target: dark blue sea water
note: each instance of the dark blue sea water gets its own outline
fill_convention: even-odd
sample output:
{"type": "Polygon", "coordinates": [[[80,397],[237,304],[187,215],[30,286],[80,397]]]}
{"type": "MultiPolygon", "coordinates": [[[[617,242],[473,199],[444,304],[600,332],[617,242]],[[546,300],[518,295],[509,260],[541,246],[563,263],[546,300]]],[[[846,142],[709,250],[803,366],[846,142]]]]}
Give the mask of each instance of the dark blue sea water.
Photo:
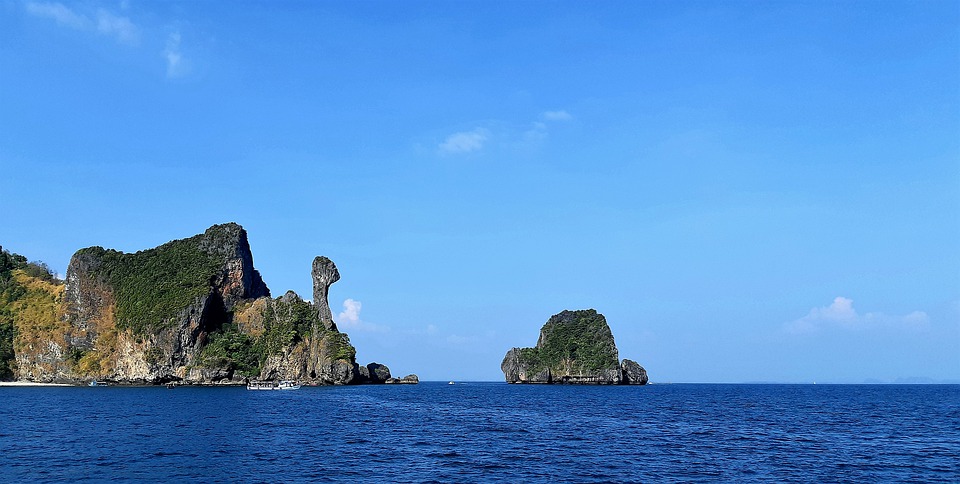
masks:
{"type": "Polygon", "coordinates": [[[960,386],[776,385],[652,385],[644,387],[600,387],[509,385],[503,383],[423,384],[412,386],[310,387],[291,392],[254,392],[239,388],[0,388],[0,482],[121,479],[172,482],[425,482],[509,481],[514,482],[759,481],[870,482],[891,481],[960,482],[960,386]]]}

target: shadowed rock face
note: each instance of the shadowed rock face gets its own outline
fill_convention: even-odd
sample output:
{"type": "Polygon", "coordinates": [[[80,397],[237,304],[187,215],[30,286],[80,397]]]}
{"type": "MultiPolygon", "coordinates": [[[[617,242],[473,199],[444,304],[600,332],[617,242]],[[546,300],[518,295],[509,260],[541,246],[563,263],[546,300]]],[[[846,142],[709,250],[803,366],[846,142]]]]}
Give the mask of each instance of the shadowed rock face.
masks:
{"type": "Polygon", "coordinates": [[[627,359],[624,359],[621,364],[622,374],[622,384],[639,385],[644,385],[648,383],[648,377],[645,369],[635,361],[627,359]]]}
{"type": "Polygon", "coordinates": [[[502,362],[501,368],[508,383],[551,383],[551,372],[549,368],[534,364],[529,358],[525,358],[523,354],[525,350],[533,350],[530,348],[513,348],[507,352],[502,362]]]}
{"type": "Polygon", "coordinates": [[[328,330],[335,330],[336,328],[329,305],[328,298],[329,287],[340,279],[340,275],[335,264],[329,258],[322,256],[317,256],[313,262],[312,268],[313,290],[313,303],[317,308],[320,320],[328,330]]]}
{"type": "Polygon", "coordinates": [[[373,362],[366,365],[369,380],[374,383],[383,383],[391,378],[391,374],[389,368],[385,365],[373,362]]]}

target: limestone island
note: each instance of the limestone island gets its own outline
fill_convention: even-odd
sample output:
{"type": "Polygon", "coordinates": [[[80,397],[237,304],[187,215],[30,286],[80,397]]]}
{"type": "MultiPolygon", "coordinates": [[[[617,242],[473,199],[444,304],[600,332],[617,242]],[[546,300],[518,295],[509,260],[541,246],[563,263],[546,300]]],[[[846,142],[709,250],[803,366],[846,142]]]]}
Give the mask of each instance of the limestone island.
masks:
{"type": "Polygon", "coordinates": [[[83,384],[92,380],[120,384],[242,384],[250,380],[295,380],[308,385],[338,385],[372,383],[417,383],[416,374],[396,380],[384,364],[358,365],[348,335],[337,330],[327,299],[329,287],[341,278],[334,262],[318,255],[312,264],[313,302],[306,302],[292,290],[275,299],[254,266],[246,231],[235,222],[210,227],[204,233],[131,254],[95,246],[77,251],[70,261],[65,282],[56,279],[44,264],[27,262],[27,258],[0,249],[0,380],[29,382],[83,384]]]}
{"type": "Polygon", "coordinates": [[[643,385],[648,383],[646,370],[634,361],[626,359],[620,362],[613,336],[604,316],[593,309],[572,311],[565,310],[551,317],[543,326],[536,346],[532,348],[514,348],[508,351],[500,366],[508,383],[609,384],[624,384],[643,385]]]}

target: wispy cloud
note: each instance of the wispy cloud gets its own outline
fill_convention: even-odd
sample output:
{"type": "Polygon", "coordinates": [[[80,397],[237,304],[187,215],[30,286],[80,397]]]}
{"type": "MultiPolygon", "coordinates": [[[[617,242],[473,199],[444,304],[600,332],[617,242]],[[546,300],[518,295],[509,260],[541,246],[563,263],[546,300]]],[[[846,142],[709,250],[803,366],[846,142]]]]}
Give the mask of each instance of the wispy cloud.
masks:
{"type": "Polygon", "coordinates": [[[90,20],[86,17],[77,13],[60,3],[27,2],[26,7],[26,11],[30,14],[39,17],[48,18],[53,20],[60,25],[80,30],[90,27],[90,20]]]}
{"type": "Polygon", "coordinates": [[[450,135],[439,145],[438,149],[441,154],[459,154],[472,152],[481,150],[488,139],[490,134],[488,130],[484,128],[479,127],[470,131],[458,132],[450,135]]]}
{"type": "Polygon", "coordinates": [[[385,332],[391,329],[386,326],[365,322],[361,318],[362,302],[349,298],[343,302],[343,310],[334,319],[340,330],[351,330],[375,332],[385,332]]]}
{"type": "Polygon", "coordinates": [[[180,31],[176,31],[169,34],[167,40],[165,49],[162,53],[166,61],[167,67],[167,78],[173,78],[182,76],[185,72],[185,67],[180,49],[181,39],[180,31]]]}
{"type": "Polygon", "coordinates": [[[59,2],[28,2],[25,6],[27,13],[34,16],[53,20],[59,25],[81,31],[94,32],[113,38],[121,44],[134,45],[139,42],[140,30],[128,17],[116,15],[105,9],[97,9],[95,19],[83,13],[74,10],[59,2]]]}
{"type": "Polygon", "coordinates": [[[558,123],[571,121],[575,118],[566,110],[551,110],[542,112],[533,121],[517,123],[500,120],[488,120],[484,123],[484,127],[478,127],[468,131],[460,131],[447,136],[437,147],[437,152],[441,155],[457,155],[478,152],[495,143],[498,148],[512,149],[527,152],[540,146],[549,138],[551,127],[558,123]]]}
{"type": "Polygon", "coordinates": [[[557,110],[555,111],[548,111],[544,112],[541,116],[543,120],[550,121],[570,121],[574,117],[564,110],[557,110]]]}
{"type": "Polygon", "coordinates": [[[99,9],[97,13],[97,31],[101,34],[115,37],[119,42],[130,45],[138,44],[139,38],[139,30],[132,22],[129,18],[115,15],[103,9],[99,9]]]}
{"type": "Polygon", "coordinates": [[[880,312],[870,312],[863,314],[858,313],[853,306],[853,300],[841,296],[835,298],[833,302],[828,306],[812,308],[806,316],[784,324],[783,330],[790,334],[812,334],[824,330],[834,328],[849,330],[862,330],[880,327],[910,328],[915,329],[927,327],[929,320],[928,315],[922,311],[914,311],[904,316],[893,316],[884,314],[880,312]]]}

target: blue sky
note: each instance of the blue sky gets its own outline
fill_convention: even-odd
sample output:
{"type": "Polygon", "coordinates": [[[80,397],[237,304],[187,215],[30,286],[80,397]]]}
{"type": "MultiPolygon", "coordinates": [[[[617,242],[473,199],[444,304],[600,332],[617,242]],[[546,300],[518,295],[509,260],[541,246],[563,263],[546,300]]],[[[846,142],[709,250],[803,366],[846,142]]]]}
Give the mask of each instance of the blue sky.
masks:
{"type": "Polygon", "coordinates": [[[2,1],[0,7],[0,245],[65,272],[72,252],[94,244],[132,252],[201,232],[211,224],[236,221],[248,230],[256,265],[276,297],[290,288],[309,298],[311,259],[324,254],[337,263],[343,279],[331,288],[332,311],[359,351],[358,360],[384,362],[397,374],[416,372],[425,380],[502,380],[499,363],[509,347],[535,345],[540,325],[562,309],[594,308],[607,316],[622,357],[637,359],[657,382],[855,382],[919,377],[960,381],[960,6],[955,2],[75,2],[2,1]]]}

